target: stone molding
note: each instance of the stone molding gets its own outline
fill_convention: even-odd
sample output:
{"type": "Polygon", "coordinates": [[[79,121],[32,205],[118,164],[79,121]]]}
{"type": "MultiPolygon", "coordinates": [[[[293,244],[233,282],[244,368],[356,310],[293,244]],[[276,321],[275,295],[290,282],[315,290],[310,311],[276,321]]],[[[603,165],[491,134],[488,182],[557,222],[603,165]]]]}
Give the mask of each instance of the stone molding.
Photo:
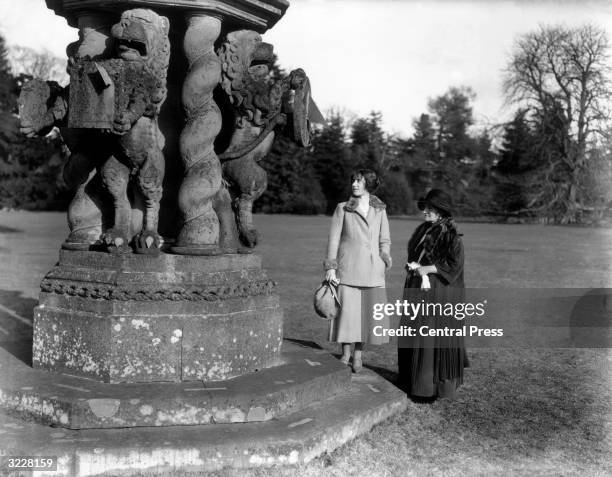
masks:
{"type": "Polygon", "coordinates": [[[171,11],[177,11],[198,12],[221,17],[233,23],[254,28],[262,33],[269,29],[280,20],[289,6],[289,2],[285,0],[46,0],[47,6],[57,14],[66,18],[71,26],[76,26],[77,13],[84,10],[109,11],[115,12],[119,9],[138,8],[150,8],[160,12],[171,11]]]}
{"type": "Polygon", "coordinates": [[[166,289],[153,288],[147,289],[135,289],[109,285],[93,284],[89,285],[79,282],[49,279],[45,278],[41,283],[41,291],[45,293],[52,293],[77,297],[106,300],[127,301],[215,301],[241,297],[245,297],[271,294],[276,286],[276,282],[270,279],[204,287],[174,287],[166,289]]]}

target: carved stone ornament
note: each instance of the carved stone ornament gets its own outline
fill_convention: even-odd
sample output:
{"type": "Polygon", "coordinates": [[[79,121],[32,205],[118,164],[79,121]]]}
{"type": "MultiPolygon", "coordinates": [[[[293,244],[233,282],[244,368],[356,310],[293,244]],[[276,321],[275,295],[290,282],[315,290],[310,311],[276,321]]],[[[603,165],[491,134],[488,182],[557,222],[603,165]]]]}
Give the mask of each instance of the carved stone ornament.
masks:
{"type": "Polygon", "coordinates": [[[258,234],[253,225],[252,212],[253,204],[264,192],[267,186],[267,173],[257,164],[272,148],[276,130],[287,125],[288,118],[294,129],[294,140],[304,146],[309,145],[310,133],[307,123],[307,110],[300,106],[294,109],[295,97],[300,104],[304,101],[308,104],[310,91],[308,79],[302,70],[294,70],[286,79],[271,81],[270,74],[274,59],[273,46],[263,41],[257,32],[250,30],[238,30],[228,34],[218,52],[222,67],[221,87],[227,97],[227,108],[231,110],[234,118],[227,147],[219,157],[222,161],[223,175],[227,189],[220,190],[215,209],[220,220],[221,234],[220,244],[223,249],[230,249],[235,246],[233,232],[236,225],[241,245],[251,248],[258,243],[258,234]],[[230,203],[235,215],[235,225],[227,208],[230,203]]]}
{"type": "Polygon", "coordinates": [[[42,292],[63,295],[105,300],[128,301],[213,301],[242,297],[272,294],[277,284],[272,280],[264,280],[233,283],[229,285],[224,285],[195,288],[191,287],[155,288],[142,289],[98,284],[92,286],[77,282],[62,280],[44,279],[40,286],[42,292]]]}
{"type": "Polygon", "coordinates": [[[102,9],[111,11],[120,8],[125,8],[125,4],[131,3],[157,10],[168,10],[210,15],[219,18],[223,18],[235,24],[246,25],[258,31],[262,32],[270,28],[280,20],[289,6],[289,1],[285,0],[234,0],[46,0],[47,6],[55,11],[58,15],[66,17],[70,26],[77,26],[79,15],[84,10],[102,9]]]}
{"type": "MultiPolygon", "coordinates": [[[[173,49],[174,64],[170,64],[170,21],[151,9],[137,8],[116,13],[117,1],[47,0],[49,5],[79,27],[79,40],[67,46],[70,87],[62,88],[56,83],[35,79],[24,86],[19,101],[22,133],[45,135],[56,125],[71,153],[64,169],[64,181],[76,191],[68,211],[69,235],[62,247],[71,250],[103,250],[114,253],[158,254],[163,243],[169,244],[163,250],[184,255],[213,255],[225,253],[249,253],[259,240],[252,218],[253,203],[267,190],[267,174],[257,163],[270,152],[276,133],[286,133],[300,146],[310,145],[309,107],[311,103],[309,79],[301,68],[294,70],[286,78],[274,79],[270,76],[274,58],[273,46],[262,41],[261,34],[252,29],[230,29],[215,52],[225,20],[237,20],[230,12],[234,2],[189,0],[190,9],[184,9],[188,3],[144,0],[137,3],[173,13],[173,38],[183,36],[182,49],[173,49]],[[184,11],[185,21],[175,22],[177,11],[184,11]],[[218,7],[225,13],[221,17],[210,14],[218,7]],[[167,83],[169,71],[174,82],[167,83]]],[[[248,14],[262,14],[267,27],[281,17],[289,3],[279,0],[251,2],[248,14]]],[[[128,0],[121,5],[137,4],[128,0]]]]}
{"type": "Polygon", "coordinates": [[[66,248],[87,249],[101,239],[110,252],[131,252],[128,244],[132,243],[137,253],[158,253],[160,242],[157,227],[164,172],[163,140],[156,120],[166,96],[166,79],[170,50],[168,36],[169,26],[168,19],[148,9],[124,10],[119,22],[112,27],[105,42],[99,41],[102,29],[95,30],[96,42],[86,35],[68,48],[72,55],[69,59],[70,88],[62,89],[56,83],[34,80],[24,86],[19,101],[22,132],[29,135],[46,133],[52,126],[58,126],[72,154],[64,169],[65,182],[78,189],[68,211],[71,234],[65,244],[66,248]],[[140,196],[145,206],[140,225],[134,226],[130,196],[140,196]],[[112,44],[111,58],[107,58],[107,43],[112,44]]]}

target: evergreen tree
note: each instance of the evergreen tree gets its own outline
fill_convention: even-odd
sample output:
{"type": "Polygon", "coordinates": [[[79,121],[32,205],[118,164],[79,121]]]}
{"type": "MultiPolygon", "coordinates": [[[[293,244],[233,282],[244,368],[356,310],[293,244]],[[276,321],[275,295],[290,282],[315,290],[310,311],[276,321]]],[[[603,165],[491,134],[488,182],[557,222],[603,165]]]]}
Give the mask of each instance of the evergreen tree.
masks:
{"type": "Polygon", "coordinates": [[[56,132],[44,138],[26,138],[19,133],[19,120],[15,114],[18,94],[17,81],[14,77],[9,66],[4,39],[0,35],[0,207],[22,208],[42,210],[63,209],[67,206],[70,194],[61,178],[62,163],[65,156],[60,137],[56,132]]]}
{"type": "Polygon", "coordinates": [[[525,118],[526,110],[520,110],[515,113],[514,118],[506,125],[504,129],[500,159],[496,167],[497,171],[503,174],[516,174],[521,173],[527,170],[532,162],[532,150],[535,145],[535,139],[529,124],[525,118]]]}
{"type": "Polygon", "coordinates": [[[457,161],[469,155],[473,144],[467,130],[473,123],[473,112],[471,102],[475,97],[474,91],[467,87],[451,87],[447,93],[429,101],[428,105],[436,124],[436,139],[438,152],[444,159],[457,161]]]}
{"type": "Polygon", "coordinates": [[[12,113],[16,105],[16,95],[15,80],[12,75],[8,58],[8,52],[4,38],[0,34],[0,111],[10,113],[12,113]]]}
{"type": "MultiPolygon", "coordinates": [[[[399,154],[403,157],[404,169],[409,185],[413,192],[413,201],[424,195],[432,186],[434,178],[434,171],[437,163],[438,155],[436,144],[436,133],[430,115],[426,114],[422,114],[419,118],[413,121],[413,125],[415,132],[411,139],[404,141],[398,141],[399,154]]],[[[412,212],[416,212],[416,208],[412,207],[412,212]]]]}
{"type": "Polygon", "coordinates": [[[453,197],[456,209],[459,213],[470,214],[479,213],[475,208],[473,197],[478,195],[475,178],[475,171],[477,167],[478,146],[477,142],[469,133],[469,129],[473,124],[473,111],[471,103],[475,97],[474,91],[467,87],[451,87],[446,93],[436,98],[431,99],[428,104],[435,132],[436,153],[432,161],[431,186],[446,189],[453,197]]]}
{"type": "Polygon", "coordinates": [[[408,213],[412,205],[412,194],[405,176],[404,165],[400,157],[401,144],[385,134],[382,128],[382,114],[378,112],[371,112],[367,118],[360,118],[355,121],[351,129],[351,139],[352,143],[350,148],[351,160],[359,168],[374,170],[380,177],[381,185],[375,194],[387,204],[387,213],[395,215],[408,213]]]}
{"type": "Polygon", "coordinates": [[[382,121],[382,116],[380,112],[373,112],[366,118],[359,118],[352,125],[350,134],[352,162],[359,168],[370,169],[381,175],[387,167],[386,160],[388,159],[387,155],[386,139],[381,125],[382,121]]]}
{"type": "Polygon", "coordinates": [[[314,170],[312,157],[309,156],[308,152],[283,135],[279,135],[275,140],[274,144],[269,154],[261,160],[260,164],[268,173],[268,186],[265,193],[255,204],[256,211],[269,213],[318,214],[326,212],[326,200],[314,170]]]}
{"type": "Polygon", "coordinates": [[[313,137],[311,155],[314,169],[327,203],[326,212],[331,214],[338,203],[346,200],[350,193],[350,174],[353,169],[345,140],[345,128],[343,119],[338,112],[332,112],[324,128],[313,137]]]}
{"type": "Polygon", "coordinates": [[[500,159],[494,170],[496,181],[495,201],[502,213],[518,213],[528,206],[528,171],[533,169],[536,162],[535,158],[536,138],[526,117],[526,110],[520,110],[515,113],[514,118],[505,126],[502,139],[500,159]]]}

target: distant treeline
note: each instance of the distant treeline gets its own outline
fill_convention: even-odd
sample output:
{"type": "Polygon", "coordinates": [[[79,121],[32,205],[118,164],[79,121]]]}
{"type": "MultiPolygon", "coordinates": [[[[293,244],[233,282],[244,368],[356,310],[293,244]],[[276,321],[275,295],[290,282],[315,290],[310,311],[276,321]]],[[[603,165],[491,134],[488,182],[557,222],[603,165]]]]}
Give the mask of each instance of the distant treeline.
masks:
{"type": "MultiPolygon", "coordinates": [[[[329,213],[350,194],[349,178],[352,171],[361,168],[372,169],[380,175],[382,184],[376,194],[386,203],[390,214],[417,213],[416,200],[433,187],[445,188],[454,198],[457,214],[464,216],[488,216],[504,219],[567,223],[596,221],[609,214],[612,203],[612,93],[608,36],[604,30],[590,24],[579,28],[549,27],[518,37],[503,79],[503,86],[508,102],[516,113],[510,122],[485,126],[474,123],[472,104],[476,95],[468,86],[453,87],[441,96],[429,99],[427,111],[412,120],[412,137],[397,137],[384,133],[381,113],[373,112],[366,118],[350,119],[338,110],[329,112],[326,123],[315,130],[311,147],[302,150],[284,136],[278,136],[271,152],[260,162],[268,174],[268,189],[255,205],[256,211],[270,213],[315,214],[329,213]]],[[[19,75],[13,75],[4,42],[0,36],[0,207],[46,210],[66,208],[71,195],[61,180],[61,169],[68,153],[57,133],[44,138],[28,139],[19,136],[16,103],[20,86],[27,77],[42,73],[34,71],[28,76],[27,65],[20,64],[19,75]]],[[[283,75],[282,69],[275,64],[274,76],[283,75]]],[[[50,63],[37,60],[36,65],[50,63]]]]}

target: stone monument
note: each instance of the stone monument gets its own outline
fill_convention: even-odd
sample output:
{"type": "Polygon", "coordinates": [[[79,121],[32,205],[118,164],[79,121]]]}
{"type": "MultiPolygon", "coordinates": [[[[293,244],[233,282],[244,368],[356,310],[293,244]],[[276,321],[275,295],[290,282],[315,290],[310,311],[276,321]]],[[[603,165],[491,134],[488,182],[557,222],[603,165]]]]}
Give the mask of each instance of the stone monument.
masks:
{"type": "MultiPolygon", "coordinates": [[[[361,376],[363,386],[357,390],[349,369],[318,349],[283,342],[283,316],[274,282],[262,268],[261,258],[252,252],[259,238],[253,224],[252,205],[266,188],[266,173],[257,162],[269,152],[276,134],[287,134],[300,145],[309,146],[310,82],[303,69],[294,70],[285,78],[272,78],[273,46],[262,41],[261,34],[282,17],[289,3],[282,0],[49,0],[46,4],[79,30],[79,40],[67,47],[70,84],[66,87],[37,78],[24,86],[20,99],[21,132],[28,135],[45,134],[57,126],[71,152],[63,173],[76,192],[68,211],[69,234],[62,246],[58,264],[43,278],[39,303],[34,312],[33,368],[11,361],[2,367],[9,370],[0,388],[0,406],[14,413],[34,417],[37,422],[70,429],[78,442],[86,429],[102,429],[99,439],[114,441],[113,428],[131,428],[132,435],[109,445],[102,458],[87,444],[76,449],[55,442],[52,450],[64,458],[65,469],[84,468],[102,473],[143,465],[124,456],[129,450],[162,449],[169,458],[152,458],[149,467],[156,470],[187,468],[208,469],[303,462],[336,446],[405,406],[405,396],[372,373],[361,376]],[[163,427],[182,425],[197,426],[183,431],[178,445],[159,433],[163,427]],[[312,441],[295,446],[294,428],[312,441]],[[230,427],[249,422],[242,438],[230,427]],[[196,438],[197,458],[184,460],[185,452],[191,452],[196,438]],[[303,431],[297,427],[318,419],[321,423],[303,431]]],[[[50,444],[40,428],[22,443],[32,451],[50,444]]]]}

